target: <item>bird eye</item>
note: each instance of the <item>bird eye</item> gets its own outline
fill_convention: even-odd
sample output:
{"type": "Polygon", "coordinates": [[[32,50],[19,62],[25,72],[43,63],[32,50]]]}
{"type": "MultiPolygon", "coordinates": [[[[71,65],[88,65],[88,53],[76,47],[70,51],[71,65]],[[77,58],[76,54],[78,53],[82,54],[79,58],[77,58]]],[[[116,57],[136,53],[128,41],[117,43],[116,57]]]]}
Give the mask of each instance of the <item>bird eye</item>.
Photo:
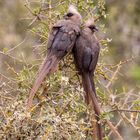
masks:
{"type": "Polygon", "coordinates": [[[93,25],[89,26],[90,29],[92,30],[96,27],[93,25]]]}
{"type": "Polygon", "coordinates": [[[74,15],[72,13],[68,13],[67,15],[68,17],[72,17],[74,15]]]}

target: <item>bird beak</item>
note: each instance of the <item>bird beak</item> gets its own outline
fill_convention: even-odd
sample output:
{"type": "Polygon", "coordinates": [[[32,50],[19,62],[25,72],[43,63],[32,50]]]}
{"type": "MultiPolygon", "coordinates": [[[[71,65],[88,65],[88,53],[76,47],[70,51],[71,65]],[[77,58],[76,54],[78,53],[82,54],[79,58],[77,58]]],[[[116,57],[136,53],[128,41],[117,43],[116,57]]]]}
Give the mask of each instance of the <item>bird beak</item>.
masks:
{"type": "Polygon", "coordinates": [[[67,14],[66,14],[62,17],[67,20],[68,18],[67,14]]]}
{"type": "Polygon", "coordinates": [[[96,27],[95,26],[94,31],[99,31],[98,27],[96,27]]]}

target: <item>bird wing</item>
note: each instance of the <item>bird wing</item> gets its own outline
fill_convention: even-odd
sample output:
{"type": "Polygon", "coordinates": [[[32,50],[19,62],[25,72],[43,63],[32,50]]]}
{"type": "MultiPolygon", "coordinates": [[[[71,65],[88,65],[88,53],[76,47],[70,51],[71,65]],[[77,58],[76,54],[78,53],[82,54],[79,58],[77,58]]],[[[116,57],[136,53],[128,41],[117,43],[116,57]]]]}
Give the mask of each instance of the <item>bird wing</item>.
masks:
{"type": "Polygon", "coordinates": [[[59,29],[55,35],[55,38],[53,40],[49,49],[51,54],[55,54],[59,59],[62,59],[67,53],[71,51],[72,47],[73,47],[75,42],[78,35],[77,27],[76,25],[71,23],[71,22],[66,21],[62,21],[62,23],[61,25],[59,21],[58,25],[57,27],[57,23],[53,28],[53,30],[54,30],[59,27],[59,29]]]}
{"type": "Polygon", "coordinates": [[[57,56],[57,57],[61,59],[70,51],[71,51],[72,48],[78,35],[80,31],[79,27],[76,25],[70,22],[70,21],[69,21],[64,20],[60,21],[53,26],[52,31],[49,37],[48,44],[48,51],[47,55],[52,55],[52,54],[57,56]]]}
{"type": "Polygon", "coordinates": [[[97,63],[100,49],[99,46],[96,45],[93,49],[92,47],[92,52],[91,61],[89,69],[90,71],[95,70],[97,63]]]}
{"type": "Polygon", "coordinates": [[[76,25],[69,21],[65,20],[61,20],[59,21],[55,24],[53,26],[50,34],[49,35],[47,47],[47,54],[45,59],[39,70],[40,71],[41,71],[45,64],[45,61],[50,58],[55,56],[56,57],[59,59],[62,59],[67,53],[71,51],[71,50],[74,45],[75,41],[77,37],[80,33],[80,28],[76,25]]]}
{"type": "Polygon", "coordinates": [[[82,60],[83,64],[82,64],[85,71],[89,72],[91,70],[89,70],[91,63],[92,59],[92,55],[91,48],[87,47],[85,47],[83,51],[84,51],[83,54],[82,60]]]}
{"type": "Polygon", "coordinates": [[[63,26],[63,22],[61,21],[62,22],[59,21],[58,23],[54,24],[51,31],[49,35],[47,46],[48,50],[50,49],[52,45],[55,38],[55,37],[59,31],[59,29],[63,26]]]}
{"type": "Polygon", "coordinates": [[[61,21],[59,22],[53,26],[52,30],[49,36],[48,43],[48,49],[47,56],[46,56],[44,61],[42,65],[39,70],[37,77],[33,86],[30,93],[27,105],[27,108],[29,108],[31,107],[33,98],[35,94],[40,86],[42,82],[46,76],[47,75],[48,75],[52,72],[53,72],[60,60],[71,50],[74,45],[75,41],[77,37],[77,30],[76,32],[77,26],[68,22],[64,21],[61,21]]]}

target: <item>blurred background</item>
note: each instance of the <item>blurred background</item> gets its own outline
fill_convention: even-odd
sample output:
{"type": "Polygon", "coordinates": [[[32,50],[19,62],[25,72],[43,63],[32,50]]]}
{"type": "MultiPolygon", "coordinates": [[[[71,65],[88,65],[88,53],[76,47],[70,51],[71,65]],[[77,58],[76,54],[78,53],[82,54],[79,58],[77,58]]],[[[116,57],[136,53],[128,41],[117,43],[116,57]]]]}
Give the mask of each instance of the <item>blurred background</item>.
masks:
{"type": "MultiPolygon", "coordinates": [[[[140,0],[106,0],[106,5],[105,5],[107,17],[104,21],[100,21],[105,27],[105,33],[101,32],[98,34],[105,34],[105,37],[107,37],[110,43],[108,45],[108,52],[103,58],[107,65],[113,64],[117,64],[121,61],[125,63],[123,65],[120,69],[116,80],[113,85],[114,91],[115,89],[119,92],[125,92],[125,91],[133,93],[140,95],[140,0]]],[[[27,64],[31,64],[37,62],[41,62],[43,56],[38,53],[38,51],[42,50],[40,44],[41,42],[39,37],[30,32],[30,29],[33,27],[31,22],[33,22],[28,9],[25,5],[29,1],[19,0],[0,0],[0,75],[0,86],[2,86],[5,79],[1,75],[11,78],[15,76],[11,71],[11,67],[9,65],[13,67],[13,71],[17,73],[27,64]]],[[[126,132],[123,126],[123,130],[124,140],[136,140],[140,139],[137,134],[133,131],[133,127],[128,128],[126,132]]],[[[34,0],[33,3],[40,2],[40,1],[34,0]]]]}

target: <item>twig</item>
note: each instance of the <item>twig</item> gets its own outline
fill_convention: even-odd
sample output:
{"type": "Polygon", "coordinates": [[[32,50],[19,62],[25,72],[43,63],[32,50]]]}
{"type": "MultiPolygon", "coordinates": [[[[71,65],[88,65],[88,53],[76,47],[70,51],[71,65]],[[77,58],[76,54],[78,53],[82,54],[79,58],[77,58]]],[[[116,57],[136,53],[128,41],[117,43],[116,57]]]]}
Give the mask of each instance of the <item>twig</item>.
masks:
{"type": "Polygon", "coordinates": [[[13,98],[7,97],[0,94],[0,98],[8,99],[9,100],[13,100],[13,98]]]}
{"type": "Polygon", "coordinates": [[[119,139],[119,140],[123,140],[123,138],[122,137],[116,129],[115,127],[110,121],[106,120],[105,120],[108,125],[112,131],[119,139]]]}
{"type": "Polygon", "coordinates": [[[24,38],[24,40],[17,45],[10,49],[6,52],[7,54],[14,50],[22,44],[24,43],[26,38],[24,38]]]}
{"type": "Polygon", "coordinates": [[[118,68],[117,66],[116,70],[113,75],[111,79],[106,86],[107,90],[109,87],[112,83],[112,82],[115,78],[121,67],[121,63],[122,63],[121,61],[118,65],[118,68]]]}
{"type": "Polygon", "coordinates": [[[10,55],[1,51],[0,50],[0,54],[7,56],[12,59],[18,61],[16,62],[24,63],[22,60],[18,59],[17,58],[10,55]]]}
{"type": "Polygon", "coordinates": [[[130,125],[131,123],[131,125],[135,130],[136,128],[136,130],[140,135],[140,129],[139,131],[138,127],[136,127],[134,123],[129,120],[131,119],[128,119],[124,113],[122,113],[123,119],[125,119],[130,125]]]}
{"type": "MultiPolygon", "coordinates": [[[[115,125],[116,130],[118,126],[122,123],[123,119],[122,119],[116,124],[118,125],[115,125]]],[[[112,130],[108,135],[109,137],[112,133],[112,130]]]]}
{"type": "Polygon", "coordinates": [[[94,21],[96,22],[102,17],[104,16],[102,15],[98,16],[94,21]]]}
{"type": "Polygon", "coordinates": [[[15,81],[7,77],[1,73],[0,72],[0,76],[8,80],[9,81],[10,81],[14,83],[16,83],[16,79],[15,81]]]}
{"type": "Polygon", "coordinates": [[[58,116],[60,116],[61,118],[61,116],[67,107],[69,104],[70,106],[70,104],[73,99],[72,97],[72,99],[68,101],[68,102],[62,109],[58,116]]]}
{"type": "Polygon", "coordinates": [[[115,109],[110,111],[111,112],[116,112],[114,111],[125,112],[136,113],[140,113],[140,110],[134,110],[122,109],[115,109]]]}

